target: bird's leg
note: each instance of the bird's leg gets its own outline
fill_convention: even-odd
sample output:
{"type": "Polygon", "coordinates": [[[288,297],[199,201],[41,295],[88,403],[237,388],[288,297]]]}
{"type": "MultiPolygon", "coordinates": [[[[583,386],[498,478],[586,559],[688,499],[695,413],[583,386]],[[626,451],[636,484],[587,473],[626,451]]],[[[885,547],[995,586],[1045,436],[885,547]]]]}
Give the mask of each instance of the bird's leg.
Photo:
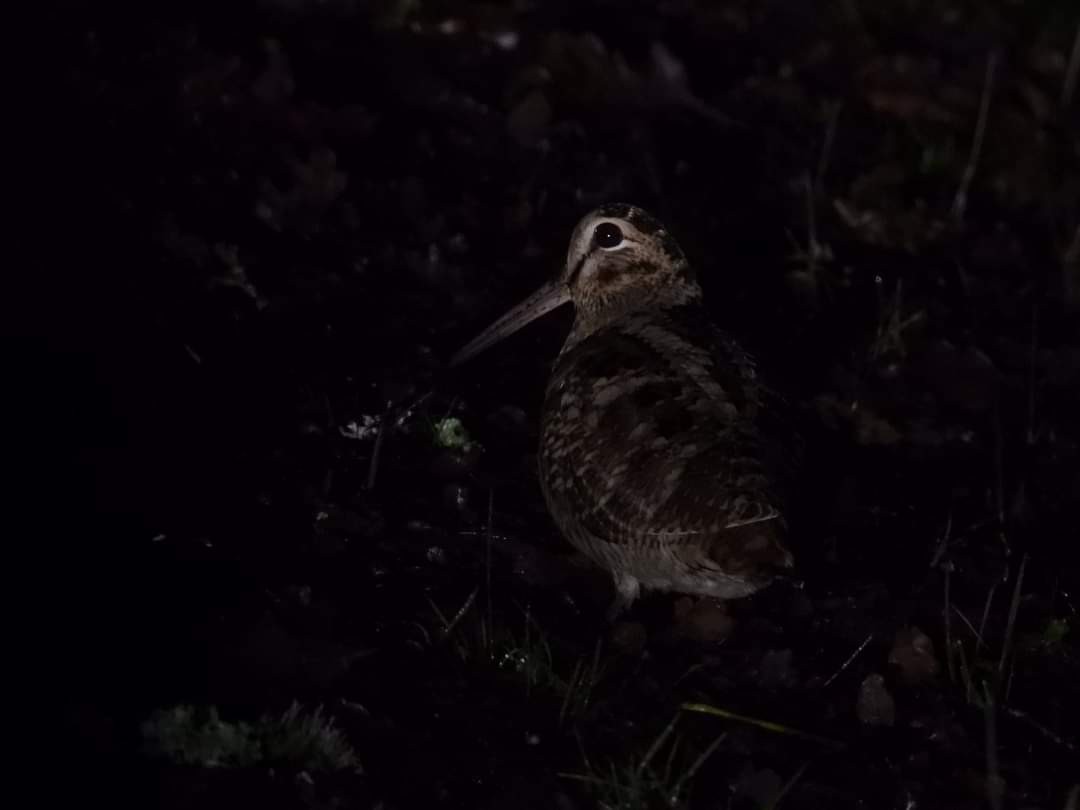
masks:
{"type": "Polygon", "coordinates": [[[640,594],[640,581],[628,574],[615,573],[615,584],[616,596],[607,612],[608,621],[615,621],[624,611],[630,607],[640,594]]]}

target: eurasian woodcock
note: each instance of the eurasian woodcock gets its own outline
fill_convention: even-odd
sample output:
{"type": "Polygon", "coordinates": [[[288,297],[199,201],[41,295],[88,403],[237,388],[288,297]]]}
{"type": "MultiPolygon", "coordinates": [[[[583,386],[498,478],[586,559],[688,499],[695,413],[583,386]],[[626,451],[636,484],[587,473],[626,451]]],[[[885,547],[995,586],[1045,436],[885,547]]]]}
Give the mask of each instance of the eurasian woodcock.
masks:
{"type": "Polygon", "coordinates": [[[539,477],[547,504],[559,529],[573,545],[614,575],[617,595],[611,611],[615,615],[636,599],[642,587],[729,599],[749,595],[768,584],[793,562],[783,543],[784,520],[769,468],[770,443],[761,426],[767,390],[760,384],[752,358],[706,318],[699,283],[677,242],[650,214],[630,205],[606,205],[584,216],[572,234],[564,271],[459,351],[451,361],[455,366],[565,302],[573,302],[577,316],[553,368],[543,406],[539,458],[539,477]]]}

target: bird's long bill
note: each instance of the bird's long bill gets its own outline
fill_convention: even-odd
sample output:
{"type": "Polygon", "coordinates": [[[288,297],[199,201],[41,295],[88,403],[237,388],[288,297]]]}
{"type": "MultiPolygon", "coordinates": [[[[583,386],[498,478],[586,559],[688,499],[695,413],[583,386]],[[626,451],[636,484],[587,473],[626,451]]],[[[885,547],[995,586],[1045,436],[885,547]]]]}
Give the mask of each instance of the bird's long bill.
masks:
{"type": "Polygon", "coordinates": [[[557,281],[552,281],[545,285],[500,318],[456,353],[451,360],[451,366],[457,366],[465,361],[517,331],[534,320],[571,300],[569,292],[565,285],[557,281]]]}

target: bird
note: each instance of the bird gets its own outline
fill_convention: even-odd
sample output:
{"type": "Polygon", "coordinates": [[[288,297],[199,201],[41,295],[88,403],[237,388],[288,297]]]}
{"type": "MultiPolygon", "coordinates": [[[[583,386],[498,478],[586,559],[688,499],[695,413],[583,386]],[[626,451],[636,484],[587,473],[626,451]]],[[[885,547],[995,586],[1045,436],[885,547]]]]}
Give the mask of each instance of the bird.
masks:
{"type": "Polygon", "coordinates": [[[575,321],[553,365],[542,406],[538,455],[540,485],[553,521],[568,541],[613,576],[615,595],[607,616],[615,618],[632,605],[644,589],[728,600],[748,596],[787,574],[794,560],[785,543],[786,524],[776,479],[777,449],[768,432],[770,391],[760,380],[753,357],[709,320],[698,279],[674,236],[650,214],[633,204],[604,204],[582,217],[573,232],[562,272],[464,346],[450,360],[455,367],[554,309],[572,301],[575,321]]]}

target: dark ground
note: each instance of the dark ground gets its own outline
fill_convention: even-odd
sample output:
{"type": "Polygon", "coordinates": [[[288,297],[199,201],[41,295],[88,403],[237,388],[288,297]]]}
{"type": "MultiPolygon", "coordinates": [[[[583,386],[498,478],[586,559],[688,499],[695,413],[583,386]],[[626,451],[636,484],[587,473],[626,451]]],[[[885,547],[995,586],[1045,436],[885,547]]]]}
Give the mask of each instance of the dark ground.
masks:
{"type": "Polygon", "coordinates": [[[264,0],[223,13],[192,4],[155,15],[74,5],[55,15],[42,50],[49,79],[33,112],[47,226],[21,279],[42,309],[23,308],[9,381],[29,514],[48,568],[21,613],[33,620],[41,684],[63,716],[51,760],[69,788],[170,807],[753,808],[1076,808],[1080,764],[1077,518],[1080,483],[1080,129],[1077,118],[1077,7],[1070,2],[615,2],[510,4],[264,0]],[[640,203],[667,223],[698,268],[715,319],[757,353],[763,371],[794,405],[807,444],[792,529],[803,589],[773,588],[726,608],[652,595],[613,629],[601,622],[610,584],[573,556],[548,519],[535,478],[533,455],[541,391],[570,315],[554,316],[453,374],[443,368],[449,353],[558,268],[572,226],[586,210],[609,200],[640,203]],[[296,702],[316,715],[308,742],[283,752],[252,731],[296,702]],[[366,419],[383,423],[381,446],[362,430],[366,419]],[[336,743],[337,759],[310,753],[336,743]]]}

